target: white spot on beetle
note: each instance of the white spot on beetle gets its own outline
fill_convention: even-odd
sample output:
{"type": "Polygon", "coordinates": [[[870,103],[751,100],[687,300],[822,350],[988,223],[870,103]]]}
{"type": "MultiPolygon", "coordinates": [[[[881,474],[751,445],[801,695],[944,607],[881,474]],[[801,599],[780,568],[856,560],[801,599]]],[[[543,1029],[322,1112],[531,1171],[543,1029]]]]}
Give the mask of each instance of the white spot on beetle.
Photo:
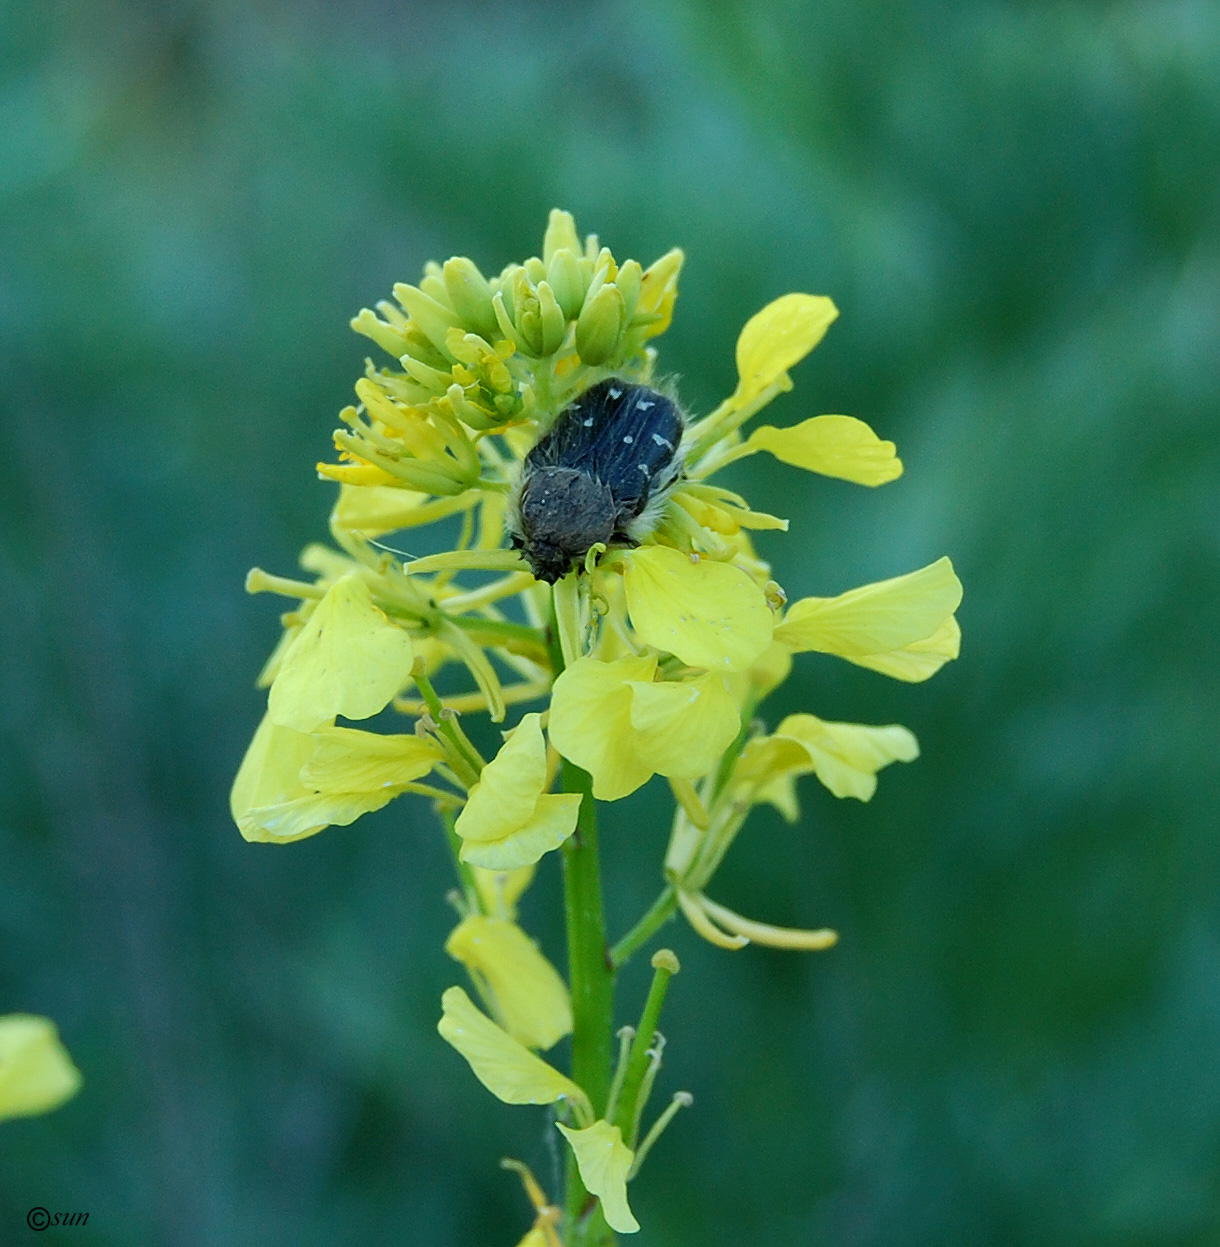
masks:
{"type": "Polygon", "coordinates": [[[674,450],[674,444],[670,441],[657,433],[653,433],[651,436],[655,444],[665,447],[670,450],[674,450]]]}
{"type": "Polygon", "coordinates": [[[609,397],[616,400],[622,396],[623,391],[613,387],[608,390],[609,397]]]}
{"type": "Polygon", "coordinates": [[[633,436],[629,435],[625,435],[622,440],[624,444],[632,444],[634,440],[633,436]]]}
{"type": "Polygon", "coordinates": [[[585,419],[582,423],[582,427],[589,428],[593,426],[594,422],[592,417],[585,419]]]}
{"type": "Polygon", "coordinates": [[[647,410],[656,404],[651,401],[642,399],[636,403],[639,410],[647,410]]]}

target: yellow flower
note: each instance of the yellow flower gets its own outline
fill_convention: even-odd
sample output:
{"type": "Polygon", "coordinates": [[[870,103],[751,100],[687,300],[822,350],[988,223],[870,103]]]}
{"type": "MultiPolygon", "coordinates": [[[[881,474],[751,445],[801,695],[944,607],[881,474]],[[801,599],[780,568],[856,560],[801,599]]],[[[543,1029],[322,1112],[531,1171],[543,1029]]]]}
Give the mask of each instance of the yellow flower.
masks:
{"type": "Polygon", "coordinates": [[[592,774],[594,797],[615,801],[635,790],[655,774],[691,779],[707,774],[737,734],[740,722],[737,707],[722,677],[712,672],[686,680],[655,682],[657,659],[627,656],[608,663],[584,657],[565,670],[555,682],[551,710],[550,735],[560,753],[592,774]]]}
{"type": "Polygon", "coordinates": [[[527,714],[494,758],[483,770],[454,826],[462,840],[461,859],[484,868],[505,871],[531,865],[561,844],[574,831],[581,801],[578,794],[551,794],[544,791],[548,785],[546,749],[537,713],[527,714]]]}
{"type": "Polygon", "coordinates": [[[16,1014],[0,1017],[0,1119],[38,1115],[56,1109],[78,1092],[83,1079],[60,1040],[54,1023],[48,1018],[31,1015],[16,1014]]]}
{"type": "Polygon", "coordinates": [[[548,1049],[572,1029],[571,1005],[565,983],[534,943],[514,922],[477,914],[468,915],[451,934],[445,946],[446,952],[467,967],[492,1013],[514,1039],[531,1048],[548,1049]]]}
{"type": "Polygon", "coordinates": [[[303,733],[275,724],[268,713],[258,727],[235,779],[231,794],[231,812],[244,838],[253,841],[286,843],[312,835],[330,825],[348,825],[363,814],[382,808],[430,771],[441,758],[441,750],[430,740],[411,735],[384,735],[328,726],[313,733],[303,733]]]}

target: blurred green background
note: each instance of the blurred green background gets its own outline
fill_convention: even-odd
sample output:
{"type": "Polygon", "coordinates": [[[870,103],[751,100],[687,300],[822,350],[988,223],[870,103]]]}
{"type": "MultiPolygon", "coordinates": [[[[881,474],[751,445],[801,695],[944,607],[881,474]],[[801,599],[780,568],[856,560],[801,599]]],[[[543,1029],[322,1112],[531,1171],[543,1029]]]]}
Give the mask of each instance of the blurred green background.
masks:
{"type": "MultiPolygon", "coordinates": [[[[685,964],[671,991],[661,1091],[696,1094],[632,1192],[646,1244],[871,1247],[1220,1244],[1220,872],[1217,661],[1220,607],[1220,8],[1211,0],[1127,4],[743,0],[561,5],[8,0],[0,8],[0,653],[0,1010],[52,1014],[87,1078],[81,1097],[49,1117],[0,1126],[0,1241],[183,1247],[515,1244],[529,1213],[500,1155],[522,1156],[549,1182],[555,1164],[545,1112],[495,1104],[433,1032],[441,989],[461,978],[439,947],[451,925],[448,862],[426,806],[409,802],[289,848],[245,845],[228,819],[227,788],[261,708],[251,681],[278,633],[277,603],[241,591],[249,565],[290,572],[300,546],[322,536],[332,493],[312,474],[368,349],[346,321],[433,259],[464,252],[492,270],[538,250],[548,208],[565,205],[622,258],[688,250],[678,314],[661,356],[697,412],[731,389],[736,329],[765,302],[791,289],[831,294],[843,315],[769,418],[851,412],[898,442],[908,473],[877,493],[751,459],[735,480],[794,527],[760,543],[792,596],[833,592],[951,555],[966,586],[963,657],[926,686],[907,686],[813,654],[769,707],[914,728],[925,756],[884,773],[873,803],[838,802],[809,782],[799,829],[758,814],[714,886],[716,897],[762,919],[841,929],[840,947],[819,956],[713,950],[676,924],[665,933],[685,964]],[[88,1228],[30,1234],[23,1219],[30,1205],[90,1212],[88,1228]]],[[[608,818],[608,906],[619,933],[654,894],[668,795],[654,783],[608,818]]],[[[562,960],[553,862],[526,904],[527,922],[562,960]]],[[[624,977],[623,1022],[639,1007],[639,966],[624,977]]]]}

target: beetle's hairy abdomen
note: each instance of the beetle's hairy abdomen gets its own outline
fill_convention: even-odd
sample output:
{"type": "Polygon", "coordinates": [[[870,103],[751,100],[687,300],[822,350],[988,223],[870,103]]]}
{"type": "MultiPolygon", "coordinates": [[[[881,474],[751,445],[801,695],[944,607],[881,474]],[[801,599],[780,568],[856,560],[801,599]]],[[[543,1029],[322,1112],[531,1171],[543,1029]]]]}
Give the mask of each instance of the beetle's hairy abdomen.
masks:
{"type": "Polygon", "coordinates": [[[566,572],[574,560],[581,557],[596,543],[608,543],[614,531],[615,508],[609,487],[598,479],[580,470],[564,467],[542,467],[533,472],[523,486],[520,504],[520,517],[523,540],[522,552],[538,578],[552,583],[566,572]]]}

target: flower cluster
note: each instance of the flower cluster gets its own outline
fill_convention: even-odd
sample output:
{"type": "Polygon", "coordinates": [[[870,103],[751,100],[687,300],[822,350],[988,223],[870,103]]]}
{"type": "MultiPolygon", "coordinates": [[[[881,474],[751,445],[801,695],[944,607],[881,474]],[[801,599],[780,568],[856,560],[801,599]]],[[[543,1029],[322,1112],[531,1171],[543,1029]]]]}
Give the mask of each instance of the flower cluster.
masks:
{"type": "MultiPolygon", "coordinates": [[[[509,1103],[558,1103],[581,1182],[613,1230],[636,1230],[625,1192],[657,1130],[639,1140],[640,1118],[659,1056],[654,1019],[625,1041],[610,1095],[595,1094],[536,1055],[573,1029],[573,1000],[563,980],[516,922],[516,901],[544,853],[570,848],[585,805],[621,799],[660,774],[676,799],[660,899],[612,951],[617,966],[678,910],[703,937],[722,947],[826,948],[834,932],[783,929],[736,914],[706,894],[718,867],[754,805],[768,803],[797,820],[796,778],[811,773],[835,796],[869,800],[881,767],[917,756],[915,736],[899,725],[867,726],[792,714],[769,732],[756,716],[761,703],[787,676],[795,653],[825,652],[899,680],[924,681],[958,653],[960,585],[947,558],[881,583],[791,603],[753,547],[749,533],[789,526],[712,479],[731,463],[761,452],[793,467],[874,487],[901,475],[894,445],[849,415],[817,415],[791,427],[743,426],[790,385],[789,371],[819,342],[838,313],[827,297],[788,293],[752,316],[737,341],[737,388],[708,415],[685,420],[676,478],[633,543],[597,543],[553,587],[539,581],[511,545],[524,456],[589,387],[610,378],[654,386],[656,337],[670,325],[684,255],[675,249],[645,269],[578,235],[571,215],[554,210],[539,255],[487,279],[466,257],[429,265],[419,286],[397,285],[394,299],[352,321],[398,364],[368,367],[334,437],[339,460],[318,467],[340,490],[329,524],[334,547],[308,546],[301,557],[304,579],[251,571],[247,587],[295,600],[261,679],[268,705],[232,788],[232,814],[247,840],[286,843],[343,824],[413,791],[433,801],[454,849],[463,912],[446,950],[466,967],[486,1013],[458,986],[445,993],[440,1030],[494,1095],[509,1103]],[[383,536],[456,516],[461,525],[453,550],[403,562],[379,543],[383,536]],[[513,707],[527,708],[486,761],[460,726],[458,714],[484,710],[499,724],[513,707]],[[403,734],[353,727],[390,708],[414,723],[403,734]],[[441,697],[432,680],[443,668],[454,691],[441,697]]],[[[526,1242],[560,1242],[556,1214],[526,1174],[539,1219],[526,1242]]],[[[678,968],[667,952],[654,958],[659,982],[678,968]]]]}

